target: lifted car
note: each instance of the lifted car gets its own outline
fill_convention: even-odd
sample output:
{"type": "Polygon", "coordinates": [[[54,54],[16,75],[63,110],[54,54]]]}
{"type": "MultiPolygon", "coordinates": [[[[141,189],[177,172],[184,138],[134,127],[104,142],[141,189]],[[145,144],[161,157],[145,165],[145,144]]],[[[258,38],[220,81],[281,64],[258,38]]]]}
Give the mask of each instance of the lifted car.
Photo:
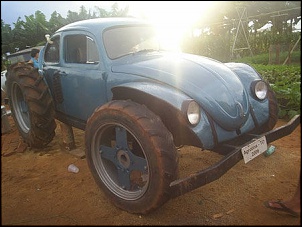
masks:
{"type": "Polygon", "coordinates": [[[287,125],[274,129],[278,117],[278,107],[274,93],[267,82],[250,66],[242,63],[222,63],[209,58],[183,53],[174,53],[161,50],[154,27],[144,21],[132,18],[103,18],[76,22],[63,27],[50,37],[39,55],[41,64],[39,70],[26,63],[19,63],[12,65],[7,74],[8,93],[12,114],[22,137],[29,146],[42,148],[52,141],[55,134],[56,120],[85,131],[86,158],[91,172],[96,182],[117,207],[132,213],[148,213],[158,208],[170,199],[181,195],[219,178],[243,158],[245,162],[252,160],[267,149],[267,144],[291,133],[299,123],[300,115],[295,116],[287,125]],[[220,162],[183,178],[179,178],[177,147],[183,145],[193,146],[219,153],[224,155],[220,162]]]}

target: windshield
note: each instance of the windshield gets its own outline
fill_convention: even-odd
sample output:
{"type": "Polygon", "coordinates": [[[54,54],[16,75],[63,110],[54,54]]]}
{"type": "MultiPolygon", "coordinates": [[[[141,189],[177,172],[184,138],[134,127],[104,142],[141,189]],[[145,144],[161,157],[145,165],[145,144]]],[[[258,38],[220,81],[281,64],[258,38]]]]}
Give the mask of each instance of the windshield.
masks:
{"type": "Polygon", "coordinates": [[[103,35],[103,40],[104,44],[107,54],[110,59],[116,59],[126,55],[144,51],[155,51],[159,50],[159,43],[156,34],[155,30],[150,26],[128,26],[126,27],[116,27],[105,31],[103,35]]]}

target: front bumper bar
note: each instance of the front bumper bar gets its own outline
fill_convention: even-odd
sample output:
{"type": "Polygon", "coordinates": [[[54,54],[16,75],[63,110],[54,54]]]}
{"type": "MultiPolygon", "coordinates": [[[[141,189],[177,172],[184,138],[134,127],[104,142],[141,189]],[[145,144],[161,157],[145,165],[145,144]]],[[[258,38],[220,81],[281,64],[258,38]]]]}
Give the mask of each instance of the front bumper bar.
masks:
{"type": "MultiPolygon", "coordinates": [[[[171,191],[171,198],[174,198],[184,194],[218,179],[223,175],[237,163],[243,158],[241,151],[241,148],[251,143],[251,140],[239,146],[235,146],[229,145],[234,148],[219,161],[213,165],[203,170],[195,172],[187,177],[173,181],[170,185],[171,191]]],[[[265,135],[267,143],[274,141],[288,135],[292,133],[300,123],[300,115],[296,115],[286,124],[263,134],[259,135],[251,135],[255,140],[265,135]]]]}

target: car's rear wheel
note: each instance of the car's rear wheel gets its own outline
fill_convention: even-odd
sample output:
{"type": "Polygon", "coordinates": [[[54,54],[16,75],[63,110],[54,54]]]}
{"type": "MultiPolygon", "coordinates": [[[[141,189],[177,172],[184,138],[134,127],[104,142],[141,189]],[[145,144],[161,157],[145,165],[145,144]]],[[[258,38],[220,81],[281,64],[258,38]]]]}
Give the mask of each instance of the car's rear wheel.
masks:
{"type": "Polygon", "coordinates": [[[158,117],[144,106],[138,104],[131,101],[112,101],[97,109],[88,120],[85,132],[86,154],[88,165],[96,182],[116,206],[131,213],[147,213],[159,207],[169,200],[170,183],[178,178],[178,158],[177,151],[173,143],[173,139],[171,134],[158,117]]]}
{"type": "Polygon", "coordinates": [[[51,95],[48,90],[48,87],[43,78],[33,66],[24,62],[23,62],[12,65],[8,72],[7,79],[7,93],[12,114],[19,132],[25,143],[32,147],[41,148],[46,146],[54,138],[56,125],[54,118],[54,107],[51,95]]]}

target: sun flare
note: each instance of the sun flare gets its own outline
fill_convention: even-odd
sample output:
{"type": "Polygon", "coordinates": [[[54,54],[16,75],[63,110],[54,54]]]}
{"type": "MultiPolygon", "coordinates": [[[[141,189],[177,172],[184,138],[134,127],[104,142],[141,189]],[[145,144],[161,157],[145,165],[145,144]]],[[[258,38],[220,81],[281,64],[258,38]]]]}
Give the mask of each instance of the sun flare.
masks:
{"type": "Polygon", "coordinates": [[[143,2],[137,1],[139,2],[131,2],[129,9],[131,14],[134,16],[144,18],[156,26],[159,32],[162,47],[172,50],[176,51],[180,51],[180,42],[183,35],[200,17],[204,11],[205,11],[216,2],[210,1],[163,1],[149,2],[147,1],[143,2]]]}

